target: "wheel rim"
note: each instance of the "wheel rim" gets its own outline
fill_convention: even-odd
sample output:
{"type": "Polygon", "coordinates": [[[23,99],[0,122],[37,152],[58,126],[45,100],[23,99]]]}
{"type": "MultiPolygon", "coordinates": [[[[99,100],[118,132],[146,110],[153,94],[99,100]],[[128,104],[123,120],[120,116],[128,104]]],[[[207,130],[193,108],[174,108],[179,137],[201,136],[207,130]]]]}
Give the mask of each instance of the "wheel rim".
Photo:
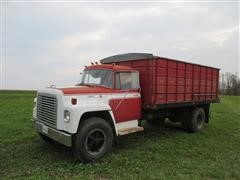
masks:
{"type": "Polygon", "coordinates": [[[89,154],[94,155],[96,155],[102,152],[105,146],[106,142],[106,136],[104,132],[100,129],[95,129],[93,130],[87,135],[85,143],[85,148],[89,154]]]}
{"type": "Polygon", "coordinates": [[[201,129],[203,125],[204,121],[204,118],[203,113],[199,112],[201,113],[198,113],[196,120],[197,119],[196,125],[197,124],[198,129],[201,129]]]}

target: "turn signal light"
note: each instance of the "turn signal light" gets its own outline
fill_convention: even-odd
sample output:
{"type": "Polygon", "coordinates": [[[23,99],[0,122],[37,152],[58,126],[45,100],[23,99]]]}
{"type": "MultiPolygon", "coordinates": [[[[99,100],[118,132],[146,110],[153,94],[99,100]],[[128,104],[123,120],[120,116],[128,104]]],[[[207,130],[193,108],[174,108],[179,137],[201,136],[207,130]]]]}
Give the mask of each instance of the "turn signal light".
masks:
{"type": "Polygon", "coordinates": [[[72,105],[76,105],[77,103],[77,99],[76,98],[72,98],[71,101],[72,105]]]}

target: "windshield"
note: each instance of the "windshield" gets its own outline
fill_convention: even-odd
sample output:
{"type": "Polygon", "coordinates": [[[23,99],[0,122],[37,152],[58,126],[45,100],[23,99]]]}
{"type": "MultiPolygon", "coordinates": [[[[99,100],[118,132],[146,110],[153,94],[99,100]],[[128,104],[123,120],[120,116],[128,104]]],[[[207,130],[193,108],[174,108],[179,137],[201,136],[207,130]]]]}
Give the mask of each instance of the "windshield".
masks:
{"type": "Polygon", "coordinates": [[[99,70],[85,70],[83,74],[82,80],[80,84],[81,85],[89,85],[102,86],[112,88],[113,83],[112,82],[112,71],[110,70],[101,70],[97,69],[99,70]]]}

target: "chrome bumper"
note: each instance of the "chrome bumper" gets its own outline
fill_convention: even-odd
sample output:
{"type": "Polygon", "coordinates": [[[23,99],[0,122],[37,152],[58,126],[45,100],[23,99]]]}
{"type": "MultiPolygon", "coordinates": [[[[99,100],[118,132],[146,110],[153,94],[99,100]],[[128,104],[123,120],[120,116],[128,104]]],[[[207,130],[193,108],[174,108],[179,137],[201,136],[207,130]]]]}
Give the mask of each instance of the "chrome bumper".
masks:
{"type": "Polygon", "coordinates": [[[35,121],[33,121],[33,127],[40,133],[60,143],[66,146],[71,147],[72,145],[72,135],[70,134],[65,133],[58,130],[57,130],[45,125],[42,123],[35,121]]]}

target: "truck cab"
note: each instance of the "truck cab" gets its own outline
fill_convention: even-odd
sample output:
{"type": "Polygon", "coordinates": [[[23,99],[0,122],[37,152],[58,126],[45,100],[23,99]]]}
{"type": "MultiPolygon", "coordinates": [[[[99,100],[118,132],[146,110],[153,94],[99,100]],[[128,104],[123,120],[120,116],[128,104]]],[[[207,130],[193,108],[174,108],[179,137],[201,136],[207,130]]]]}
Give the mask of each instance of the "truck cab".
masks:
{"type": "Polygon", "coordinates": [[[75,156],[82,161],[95,161],[108,153],[111,148],[114,136],[117,136],[143,130],[143,128],[138,126],[141,115],[141,100],[139,80],[139,72],[130,67],[111,64],[102,65],[96,65],[86,66],[83,75],[81,82],[75,86],[62,88],[46,88],[38,90],[33,113],[33,123],[35,128],[44,140],[48,140],[52,139],[60,143],[73,148],[75,156]]]}

